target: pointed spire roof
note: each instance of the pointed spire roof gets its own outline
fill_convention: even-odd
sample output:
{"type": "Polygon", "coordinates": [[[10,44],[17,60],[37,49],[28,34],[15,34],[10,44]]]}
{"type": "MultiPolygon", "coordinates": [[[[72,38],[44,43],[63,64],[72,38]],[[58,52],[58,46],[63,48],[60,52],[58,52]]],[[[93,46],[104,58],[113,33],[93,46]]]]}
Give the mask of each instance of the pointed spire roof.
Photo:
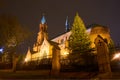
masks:
{"type": "Polygon", "coordinates": [[[46,20],[44,14],[41,20],[41,23],[44,24],[46,23],[46,20]]]}
{"type": "Polygon", "coordinates": [[[31,54],[30,49],[30,47],[28,47],[28,49],[27,53],[30,54],[31,54]]]}
{"type": "Polygon", "coordinates": [[[68,26],[68,16],[67,16],[65,24],[65,26],[68,26]]]}
{"type": "Polygon", "coordinates": [[[67,16],[65,24],[66,29],[66,33],[69,29],[69,27],[68,16],[67,16]]]}
{"type": "Polygon", "coordinates": [[[31,60],[31,56],[30,47],[28,47],[28,50],[26,55],[25,62],[30,61],[31,60]]]}

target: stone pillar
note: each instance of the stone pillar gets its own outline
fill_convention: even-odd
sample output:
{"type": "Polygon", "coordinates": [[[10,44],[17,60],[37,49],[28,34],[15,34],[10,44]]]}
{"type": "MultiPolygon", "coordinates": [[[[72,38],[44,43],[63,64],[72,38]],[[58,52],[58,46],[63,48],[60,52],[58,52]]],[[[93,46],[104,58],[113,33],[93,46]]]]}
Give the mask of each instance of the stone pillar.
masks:
{"type": "Polygon", "coordinates": [[[58,49],[54,50],[52,57],[52,66],[51,75],[56,76],[58,76],[60,71],[60,59],[59,61],[60,57],[60,50],[56,50],[58,49]]]}
{"type": "Polygon", "coordinates": [[[50,58],[52,58],[53,48],[52,44],[51,46],[50,44],[49,51],[50,58]]]}
{"type": "Polygon", "coordinates": [[[99,34],[95,40],[95,43],[97,51],[97,56],[99,71],[101,73],[107,73],[111,74],[111,70],[109,56],[109,52],[107,44],[107,40],[106,42],[105,39],[103,39],[99,34]]]}

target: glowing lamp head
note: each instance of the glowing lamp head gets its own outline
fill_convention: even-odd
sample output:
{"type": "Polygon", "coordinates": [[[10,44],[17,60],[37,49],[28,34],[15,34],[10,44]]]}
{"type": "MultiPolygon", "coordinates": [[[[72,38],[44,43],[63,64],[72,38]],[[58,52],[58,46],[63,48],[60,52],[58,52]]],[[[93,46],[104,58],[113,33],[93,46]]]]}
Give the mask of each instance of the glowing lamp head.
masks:
{"type": "Polygon", "coordinates": [[[113,56],[112,60],[116,59],[120,59],[120,53],[118,53],[113,56]]]}
{"type": "Polygon", "coordinates": [[[120,54],[117,54],[113,57],[115,58],[119,58],[120,56],[120,54]]]}

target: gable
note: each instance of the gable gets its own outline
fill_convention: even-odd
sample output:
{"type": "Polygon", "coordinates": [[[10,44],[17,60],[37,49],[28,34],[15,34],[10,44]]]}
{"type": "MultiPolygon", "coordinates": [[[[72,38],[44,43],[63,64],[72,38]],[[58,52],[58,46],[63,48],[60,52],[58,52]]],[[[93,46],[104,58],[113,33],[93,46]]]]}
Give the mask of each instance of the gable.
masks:
{"type": "Polygon", "coordinates": [[[104,38],[99,35],[98,34],[96,38],[95,37],[95,42],[94,43],[96,44],[101,43],[105,43],[107,42],[103,39],[104,38]]]}
{"type": "Polygon", "coordinates": [[[44,40],[40,48],[40,56],[46,56],[50,54],[50,46],[51,46],[49,42],[47,42],[49,41],[44,38],[44,40]]]}

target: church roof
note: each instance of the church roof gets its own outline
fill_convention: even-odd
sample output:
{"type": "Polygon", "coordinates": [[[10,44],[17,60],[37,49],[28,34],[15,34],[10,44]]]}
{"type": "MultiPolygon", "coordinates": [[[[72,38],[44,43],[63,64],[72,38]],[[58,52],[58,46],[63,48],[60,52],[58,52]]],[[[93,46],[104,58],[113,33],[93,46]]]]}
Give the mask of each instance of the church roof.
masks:
{"type": "Polygon", "coordinates": [[[71,31],[67,32],[65,32],[56,37],[51,40],[52,41],[57,41],[55,40],[61,38],[59,37],[70,36],[71,35],[71,31]]]}
{"type": "MultiPolygon", "coordinates": [[[[68,36],[68,38],[71,34],[71,31],[67,31],[69,32],[65,32],[58,35],[50,41],[57,41],[55,40],[61,37],[68,36]]],[[[91,28],[88,28],[87,31],[87,33],[90,33],[91,32],[91,28]]]]}

